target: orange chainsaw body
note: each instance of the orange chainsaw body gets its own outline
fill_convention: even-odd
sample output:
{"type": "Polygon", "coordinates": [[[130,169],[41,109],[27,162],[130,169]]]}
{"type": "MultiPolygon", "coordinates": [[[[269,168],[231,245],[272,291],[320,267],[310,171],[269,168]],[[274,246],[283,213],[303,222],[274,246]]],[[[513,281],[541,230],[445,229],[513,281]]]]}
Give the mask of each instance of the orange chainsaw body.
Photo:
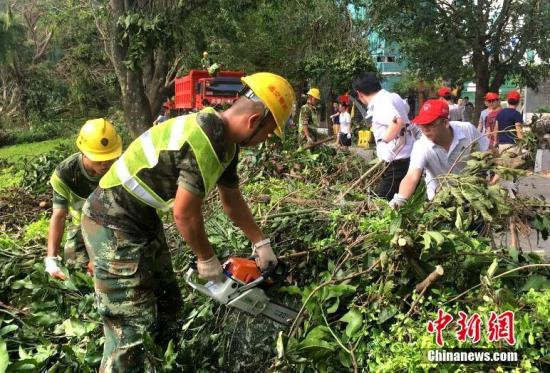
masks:
{"type": "Polygon", "coordinates": [[[234,257],[230,257],[224,264],[225,271],[229,273],[233,279],[237,280],[245,284],[247,284],[255,280],[261,276],[261,273],[254,259],[242,258],[234,257]]]}

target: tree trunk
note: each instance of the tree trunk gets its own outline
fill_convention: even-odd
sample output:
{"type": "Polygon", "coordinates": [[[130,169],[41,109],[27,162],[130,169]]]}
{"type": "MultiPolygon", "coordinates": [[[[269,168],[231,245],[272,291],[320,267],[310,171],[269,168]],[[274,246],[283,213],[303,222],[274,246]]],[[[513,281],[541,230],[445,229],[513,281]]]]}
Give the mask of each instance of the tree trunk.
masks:
{"type": "Polygon", "coordinates": [[[125,87],[123,89],[122,101],[125,121],[130,134],[132,138],[136,138],[150,127],[153,121],[152,114],[149,102],[145,93],[141,78],[141,74],[137,72],[128,71],[125,87]]]}
{"type": "Polygon", "coordinates": [[[473,120],[473,124],[477,126],[479,119],[481,111],[485,109],[484,101],[484,97],[489,87],[490,74],[489,73],[489,64],[488,57],[482,53],[484,52],[474,50],[473,56],[473,60],[475,75],[476,90],[475,99],[475,108],[473,120]]]}

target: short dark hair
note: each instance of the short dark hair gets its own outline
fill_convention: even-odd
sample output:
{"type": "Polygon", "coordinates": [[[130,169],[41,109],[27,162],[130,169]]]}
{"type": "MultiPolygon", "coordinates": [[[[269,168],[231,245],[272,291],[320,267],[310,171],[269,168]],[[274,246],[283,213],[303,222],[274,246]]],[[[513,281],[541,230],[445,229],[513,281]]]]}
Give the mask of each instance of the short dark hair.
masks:
{"type": "Polygon", "coordinates": [[[443,96],[444,99],[448,101],[452,100],[452,98],[453,98],[451,94],[447,94],[443,96]]]}
{"type": "Polygon", "coordinates": [[[373,72],[363,72],[358,76],[356,77],[353,83],[353,89],[361,92],[364,94],[370,94],[378,92],[382,89],[378,76],[373,72]]]}
{"type": "Polygon", "coordinates": [[[512,99],[508,99],[507,101],[509,105],[517,105],[519,104],[519,100],[512,99]]]}

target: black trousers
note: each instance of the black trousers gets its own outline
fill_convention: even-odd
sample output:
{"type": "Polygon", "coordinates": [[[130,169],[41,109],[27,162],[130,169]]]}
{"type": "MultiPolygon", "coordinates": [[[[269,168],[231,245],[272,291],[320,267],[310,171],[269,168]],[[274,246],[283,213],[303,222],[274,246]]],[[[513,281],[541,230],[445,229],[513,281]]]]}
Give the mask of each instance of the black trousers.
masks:
{"type": "Polygon", "coordinates": [[[386,170],[382,176],[380,182],[376,186],[374,191],[379,197],[384,198],[388,200],[392,199],[395,193],[398,193],[401,180],[404,178],[409,168],[410,158],[405,158],[407,159],[402,159],[391,162],[387,166],[386,170]]]}

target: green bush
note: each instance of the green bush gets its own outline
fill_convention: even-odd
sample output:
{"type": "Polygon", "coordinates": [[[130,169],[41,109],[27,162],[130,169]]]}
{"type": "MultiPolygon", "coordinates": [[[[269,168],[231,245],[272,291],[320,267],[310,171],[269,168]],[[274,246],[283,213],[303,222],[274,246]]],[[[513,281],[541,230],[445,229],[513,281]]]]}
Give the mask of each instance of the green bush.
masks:
{"type": "Polygon", "coordinates": [[[54,170],[60,162],[69,156],[72,152],[72,148],[60,145],[49,152],[33,159],[25,159],[25,164],[22,182],[21,185],[25,188],[35,193],[46,193],[49,189],[49,180],[54,170]]]}
{"type": "Polygon", "coordinates": [[[25,228],[24,241],[27,242],[35,241],[38,242],[44,242],[47,236],[49,228],[49,219],[43,215],[40,219],[30,224],[25,228]]]}
{"type": "Polygon", "coordinates": [[[29,129],[0,130],[0,147],[3,146],[37,142],[57,138],[72,132],[71,126],[69,126],[68,122],[56,121],[49,121],[36,125],[31,125],[29,129]]]}

